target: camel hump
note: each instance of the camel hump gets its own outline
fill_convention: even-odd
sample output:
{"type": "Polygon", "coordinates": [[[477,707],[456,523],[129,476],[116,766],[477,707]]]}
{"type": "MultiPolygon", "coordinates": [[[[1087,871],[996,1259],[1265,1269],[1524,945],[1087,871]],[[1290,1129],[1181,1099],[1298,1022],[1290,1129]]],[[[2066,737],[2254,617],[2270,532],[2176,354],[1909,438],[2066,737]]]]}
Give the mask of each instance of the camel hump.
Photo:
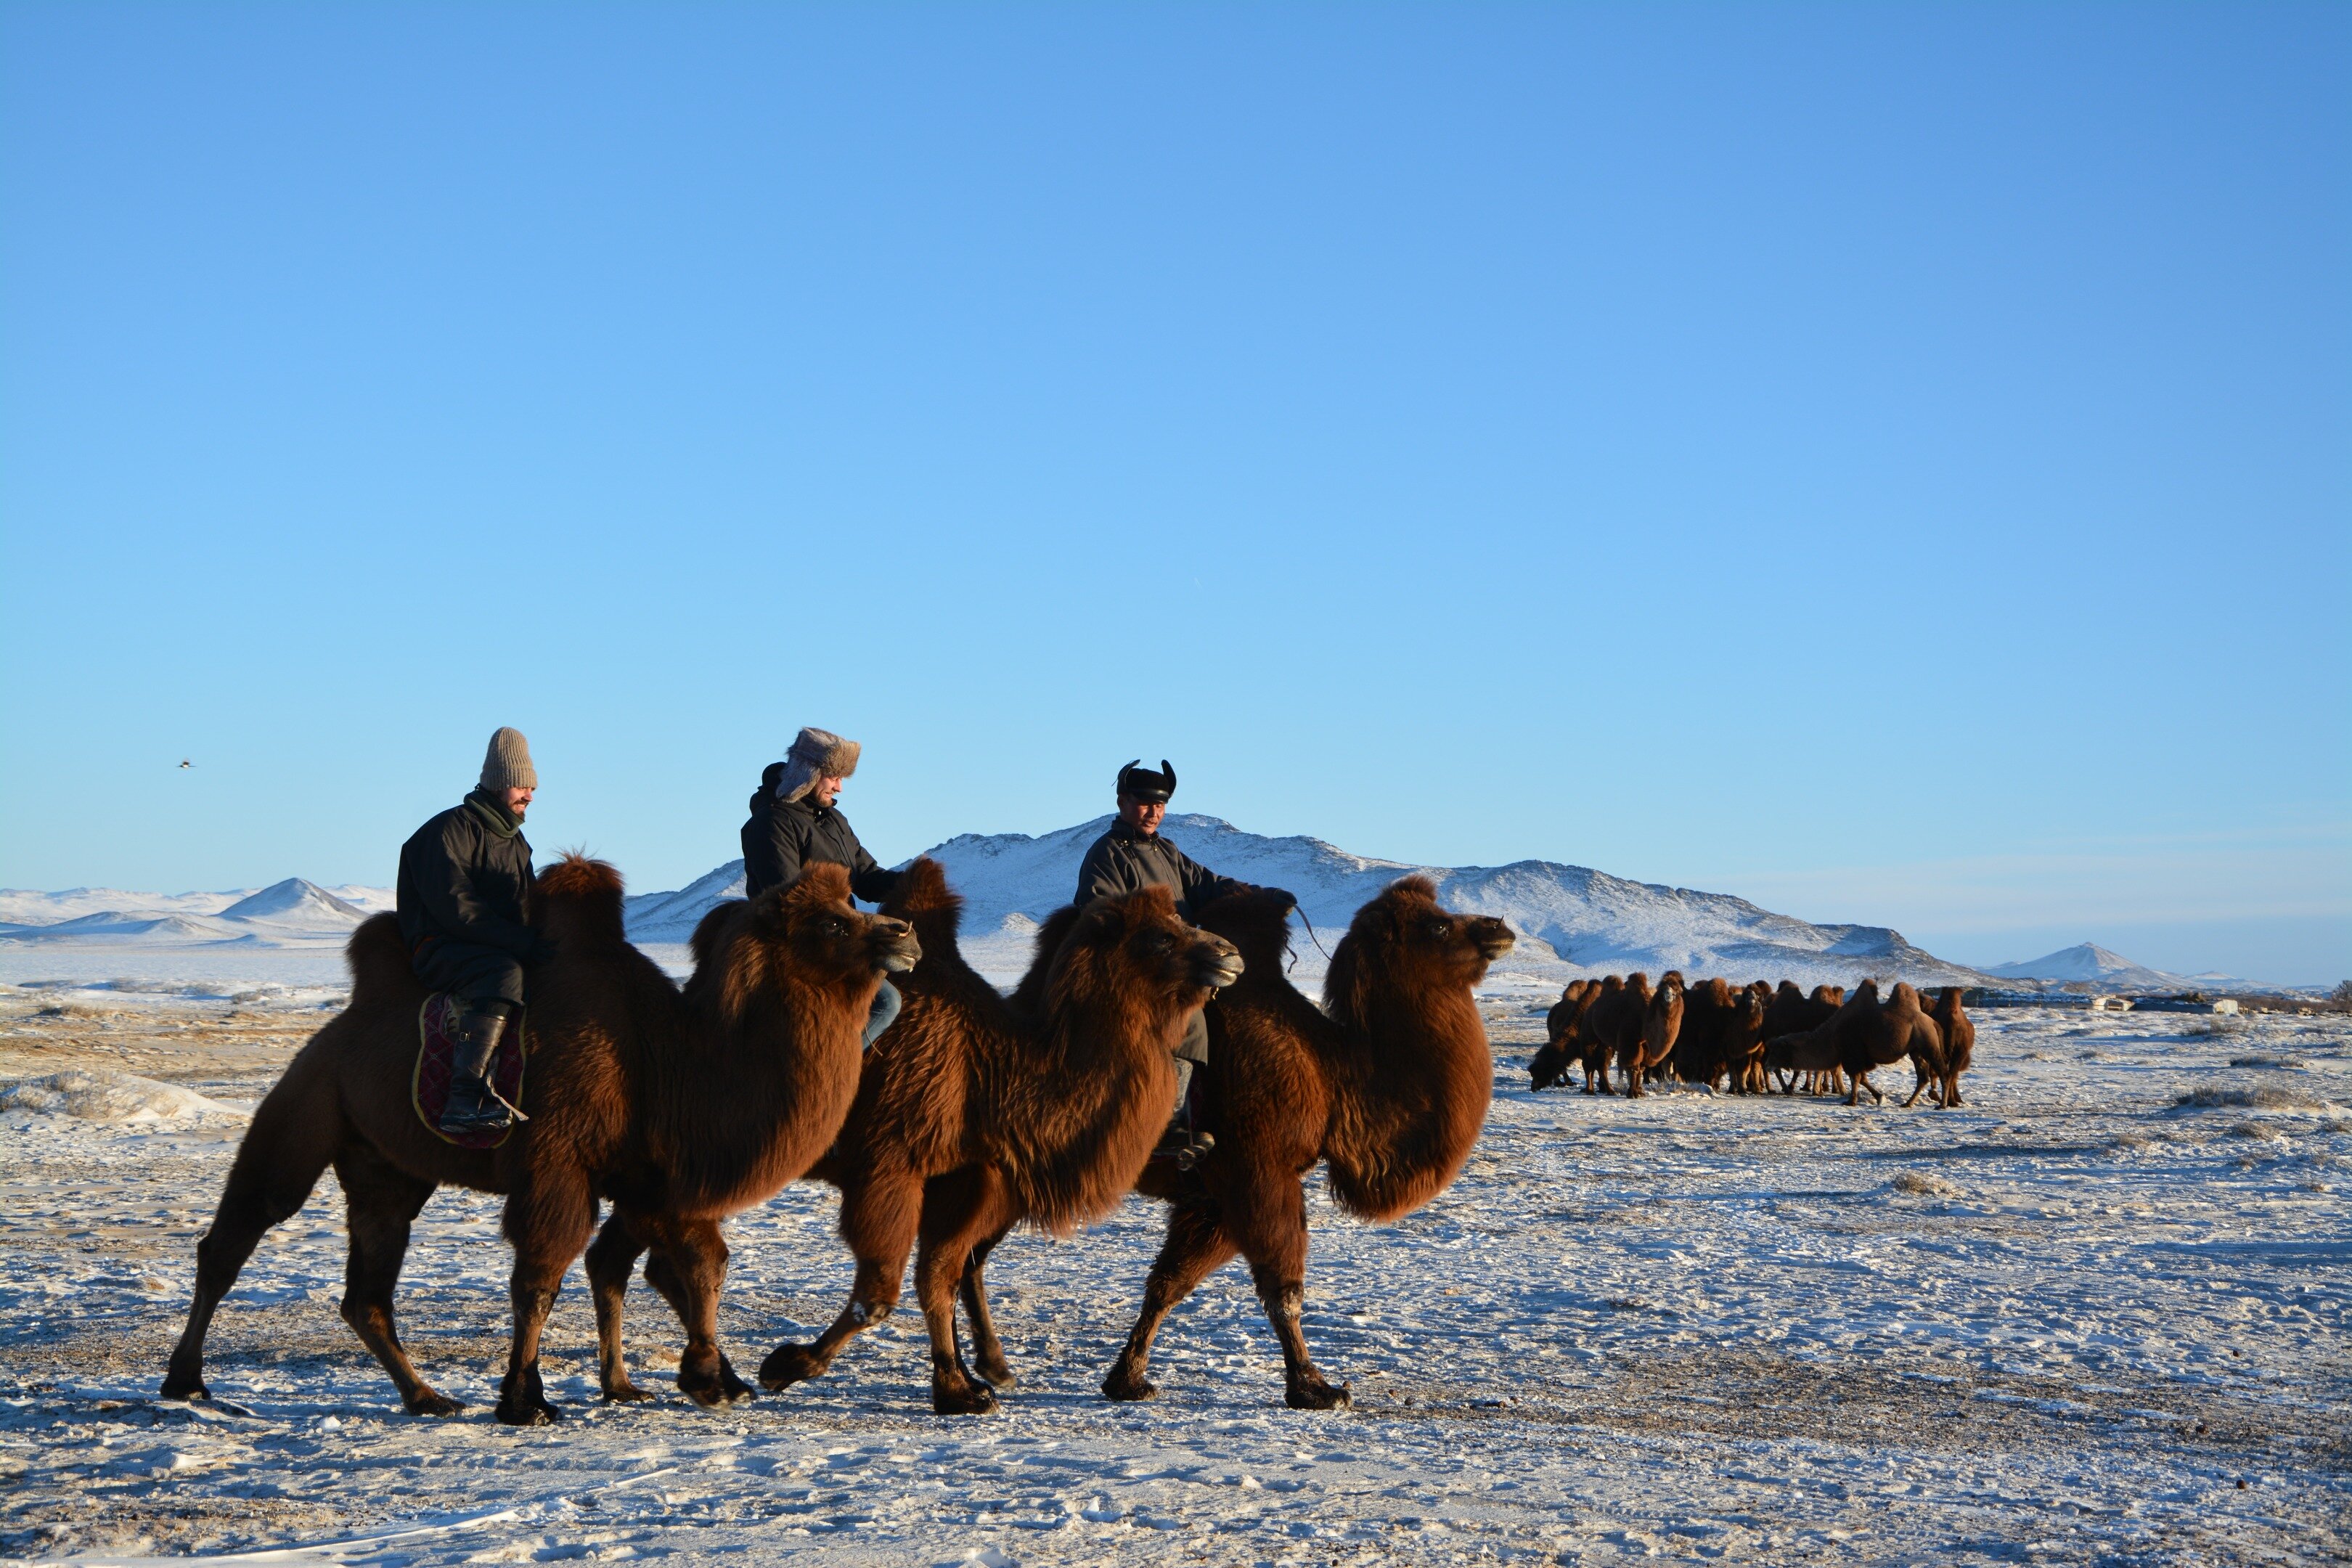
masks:
{"type": "Polygon", "coordinates": [[[689,947],[698,972],[711,963],[723,940],[723,931],[730,920],[747,906],[747,900],[725,900],[714,904],[698,922],[689,939],[689,947]]]}
{"type": "Polygon", "coordinates": [[[914,926],[917,939],[926,953],[956,952],[964,900],[950,887],[943,866],[927,856],[909,863],[880,907],[883,914],[905,920],[914,926]]]}
{"type": "Polygon", "coordinates": [[[942,864],[929,857],[919,857],[903,869],[888,898],[880,906],[883,913],[910,921],[943,910],[960,910],[964,901],[950,886],[942,864]]]}
{"type": "Polygon", "coordinates": [[[1295,905],[1288,896],[1249,888],[1215,900],[1199,911],[1197,925],[1233,942],[1243,952],[1247,972],[1278,970],[1290,943],[1288,916],[1295,905]]]}
{"type": "Polygon", "coordinates": [[[1897,982],[1887,997],[1887,1005],[1897,1008],[1906,1008],[1916,1011],[1921,1011],[1917,992],[1909,983],[1897,982]]]}
{"type": "Polygon", "coordinates": [[[1032,964],[1010,999],[1015,1010],[1034,1018],[1044,1016],[1052,963],[1076,926],[1083,910],[1074,903],[1055,910],[1040,927],[1034,943],[1032,964]]]}
{"type": "Polygon", "coordinates": [[[346,954],[353,983],[351,1006],[357,1007],[415,985],[410,956],[395,914],[383,913],[367,918],[353,931],[346,944],[346,954]]]}
{"type": "Polygon", "coordinates": [[[542,906],[541,922],[561,938],[616,942],[624,940],[624,880],[615,867],[575,850],[566,852],[558,862],[539,875],[537,890],[542,906]]]}

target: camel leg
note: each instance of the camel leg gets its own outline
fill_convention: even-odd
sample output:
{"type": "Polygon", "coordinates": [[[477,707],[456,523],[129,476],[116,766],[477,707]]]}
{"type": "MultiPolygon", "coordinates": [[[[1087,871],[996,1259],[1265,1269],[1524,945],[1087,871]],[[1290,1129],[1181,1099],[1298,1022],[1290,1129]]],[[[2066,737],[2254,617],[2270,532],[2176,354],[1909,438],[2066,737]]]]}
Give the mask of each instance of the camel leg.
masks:
{"type": "Polygon", "coordinates": [[[1931,1079],[1929,1068],[1922,1059],[1915,1056],[1912,1059],[1915,1074],[1915,1086],[1909,1096],[1901,1103],[1901,1108],[1910,1109],[1927,1088],[1931,1079]]]}
{"type": "Polygon", "coordinates": [[[869,1178],[845,1195],[840,1228],[857,1260],[851,1298],[842,1313],[814,1342],[780,1344],[764,1359],[758,1376],[761,1385],[773,1392],[825,1373],[841,1350],[855,1335],[887,1318],[897,1306],[907,1262],[920,1226],[923,1189],[919,1177],[904,1171],[869,1178]]]}
{"type": "Polygon", "coordinates": [[[597,1321],[600,1384],[604,1399],[614,1402],[637,1402],[654,1397],[631,1381],[625,1365],[623,1330],[624,1303],[629,1281],[646,1245],[617,1209],[607,1217],[586,1253],[585,1265],[597,1321]]]}
{"type": "Polygon", "coordinates": [[[582,1173],[572,1168],[530,1171],[507,1205],[504,1227],[515,1256],[509,1284],[514,1336],[495,1415],[505,1425],[547,1425],[560,1418],[562,1412],[546,1398],[539,1363],[540,1342],[564,1273],[587,1243],[597,1223],[596,1202],[582,1173]]]}
{"type": "Polygon", "coordinates": [[[983,1275],[984,1263],[1006,1233],[1003,1229],[974,1243],[964,1270],[960,1293],[971,1332],[975,1363],[979,1375],[1000,1391],[1017,1386],[1017,1375],[1009,1368],[998,1333],[994,1328],[983,1275]]]}
{"type": "Polygon", "coordinates": [[[1227,1224],[1251,1264],[1253,1282],[1284,1354],[1286,1375],[1285,1403],[1293,1409],[1326,1410],[1351,1404],[1349,1385],[1328,1382],[1311,1361],[1303,1331],[1304,1275],[1308,1242],[1302,1186],[1294,1179],[1252,1197],[1265,1200],[1247,1213],[1228,1215],[1227,1224]]]}
{"type": "Polygon", "coordinates": [[[1214,1208],[1181,1205],[1171,1208],[1167,1236],[1148,1278],[1141,1310],[1124,1347],[1102,1385],[1106,1397],[1120,1401],[1150,1399],[1160,1392],[1147,1376],[1150,1347],[1167,1314],[1209,1275],[1235,1255],[1239,1248],[1224,1233],[1214,1208]]]}
{"type": "Polygon", "coordinates": [[[717,1221],[707,1217],[681,1218],[638,1214],[629,1216],[632,1228],[650,1241],[656,1256],[647,1276],[675,1308],[688,1336],[677,1381],[680,1391],[706,1407],[749,1400],[754,1391],[734,1371],[718,1343],[717,1311],[730,1253],[717,1221]]]}
{"type": "Polygon", "coordinates": [[[345,1194],[349,1243],[345,1289],[340,1313],[394,1380],[408,1413],[418,1415],[450,1415],[464,1409],[462,1403],[435,1391],[418,1373],[400,1341],[392,1301],[415,1215],[436,1189],[436,1184],[408,1176],[371,1150],[359,1146],[345,1151],[335,1162],[335,1171],[345,1194]]]}
{"type": "Polygon", "coordinates": [[[1959,1073],[1955,1071],[1948,1075],[1945,1085],[1941,1108],[1958,1107],[1963,1103],[1959,1091],[1959,1073]]]}
{"type": "Polygon", "coordinates": [[[326,1114],[315,1114],[297,1079],[299,1058],[258,1109],[238,1151],[214,1219],[198,1244],[195,1285],[188,1319],[171,1357],[160,1394],[167,1399],[209,1398],[203,1374],[204,1348],[211,1320],[264,1234],[300,1210],[346,1132],[330,1097],[326,1114]]]}
{"type": "Polygon", "coordinates": [[[961,1173],[928,1183],[922,1214],[920,1241],[915,1266],[916,1287],[929,1341],[933,1409],[941,1415],[986,1413],[997,1407],[997,1398],[989,1383],[973,1378],[963,1362],[956,1334],[955,1299],[976,1244],[1000,1231],[1007,1221],[1002,1186],[991,1172],[961,1173]]]}

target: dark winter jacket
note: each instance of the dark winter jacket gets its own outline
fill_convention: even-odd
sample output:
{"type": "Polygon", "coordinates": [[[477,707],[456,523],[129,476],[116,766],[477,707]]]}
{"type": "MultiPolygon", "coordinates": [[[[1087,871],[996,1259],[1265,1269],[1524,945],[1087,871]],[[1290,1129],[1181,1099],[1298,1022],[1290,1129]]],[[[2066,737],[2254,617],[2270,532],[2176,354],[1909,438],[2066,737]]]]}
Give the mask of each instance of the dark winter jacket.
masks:
{"type": "Polygon", "coordinates": [[[1192,860],[1164,837],[1143,835],[1117,821],[1088,850],[1080,867],[1075,902],[1082,905],[1098,897],[1123,894],[1151,886],[1164,886],[1175,892],[1179,915],[1191,921],[1197,908],[1246,885],[1214,874],[1192,860]]]}
{"type": "Polygon", "coordinates": [[[405,842],[400,855],[397,888],[397,913],[403,935],[414,955],[423,943],[438,938],[495,947],[526,962],[543,952],[542,940],[529,928],[533,895],[532,851],[518,823],[488,794],[478,789],[460,805],[432,817],[405,842]]]}
{"type": "Polygon", "coordinates": [[[791,802],[781,801],[768,785],[750,797],[750,816],[740,832],[748,898],[797,879],[805,864],[835,863],[848,868],[852,890],[856,897],[877,904],[888,896],[900,874],[885,868],[865,849],[845,817],[835,808],[818,805],[809,795],[791,802]]]}

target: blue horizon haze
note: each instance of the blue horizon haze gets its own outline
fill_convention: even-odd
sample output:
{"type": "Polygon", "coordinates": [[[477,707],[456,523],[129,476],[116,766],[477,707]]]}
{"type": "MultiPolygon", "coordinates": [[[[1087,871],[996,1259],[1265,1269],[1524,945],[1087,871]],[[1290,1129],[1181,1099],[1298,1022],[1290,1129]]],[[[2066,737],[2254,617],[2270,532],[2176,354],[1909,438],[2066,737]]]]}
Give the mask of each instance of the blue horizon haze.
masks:
{"type": "Polygon", "coordinates": [[[2308,985],[2352,974],[2352,15],[2340,6],[565,6],[16,5],[0,12],[0,885],[162,889],[388,881],[401,839],[469,784],[493,726],[525,730],[543,779],[531,839],[613,858],[637,889],[675,888],[731,857],[749,791],[803,722],[866,743],[844,805],[886,862],[961,832],[1047,832],[1100,813],[1128,757],[1176,762],[1180,808],[1400,861],[1466,866],[1538,858],[1741,897],[1809,920],[1889,925],[1943,958],[1990,965],[2091,940],[2157,967],[2308,985]]]}

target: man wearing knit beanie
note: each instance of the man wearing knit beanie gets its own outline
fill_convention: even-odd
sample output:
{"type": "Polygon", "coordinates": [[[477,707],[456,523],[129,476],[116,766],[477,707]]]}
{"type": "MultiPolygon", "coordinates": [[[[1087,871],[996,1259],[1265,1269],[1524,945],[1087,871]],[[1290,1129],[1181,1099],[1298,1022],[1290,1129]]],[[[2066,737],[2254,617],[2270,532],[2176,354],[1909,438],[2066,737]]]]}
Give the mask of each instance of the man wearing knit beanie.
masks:
{"type": "Polygon", "coordinates": [[[500,728],[491,737],[478,785],[459,805],[434,816],[405,842],[401,851],[397,889],[398,919],[417,976],[429,989],[452,994],[459,1004],[455,1078],[439,1128],[448,1134],[505,1130],[520,1113],[498,1098],[488,1082],[490,1065],[510,1020],[523,1007],[526,965],[546,962],[553,943],[530,927],[533,879],[530,847],[520,829],[538,784],[526,740],[515,728],[500,728]]]}
{"type": "MultiPolygon", "coordinates": [[[[814,726],[802,728],[783,762],[769,764],[750,801],[750,817],[740,831],[748,899],[792,882],[808,864],[833,863],[846,867],[855,897],[877,904],[889,895],[900,874],[883,868],[864,847],[835,804],[843,783],[856,770],[862,750],[861,744],[814,726]]],[[[864,1037],[868,1047],[898,1014],[900,994],[886,980],[878,990],[864,1037]]]]}

